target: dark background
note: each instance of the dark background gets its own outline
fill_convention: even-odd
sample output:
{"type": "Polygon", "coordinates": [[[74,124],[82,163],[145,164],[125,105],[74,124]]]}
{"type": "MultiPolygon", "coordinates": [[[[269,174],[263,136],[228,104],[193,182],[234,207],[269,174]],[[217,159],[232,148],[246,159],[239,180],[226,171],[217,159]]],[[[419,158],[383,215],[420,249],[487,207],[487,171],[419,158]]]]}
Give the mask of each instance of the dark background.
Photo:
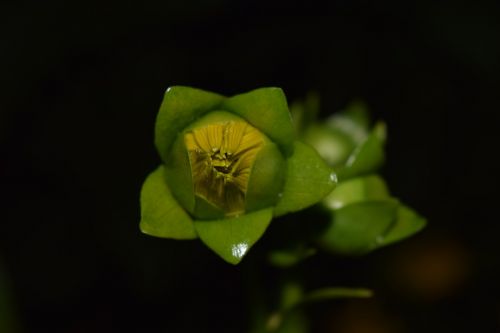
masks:
{"type": "MultiPolygon", "coordinates": [[[[165,89],[172,84],[189,85],[230,95],[263,86],[282,86],[290,101],[304,97],[310,89],[320,92],[324,116],[339,110],[356,97],[367,102],[375,119],[384,119],[389,126],[388,160],[383,171],[393,193],[429,219],[427,230],[410,240],[360,258],[344,259],[321,254],[305,263],[309,288],[337,284],[372,287],[377,294],[373,300],[328,302],[308,308],[317,332],[491,332],[500,329],[499,245],[500,223],[497,214],[499,180],[497,164],[500,60],[500,4],[496,1],[419,1],[401,2],[341,0],[327,2],[251,1],[178,1],[157,2],[5,1],[0,5],[0,186],[2,192],[0,243],[0,331],[10,325],[22,332],[243,332],[248,325],[244,265],[234,267],[226,264],[198,241],[175,242],[144,236],[138,230],[139,213],[138,196],[143,179],[160,162],[153,145],[154,120],[165,89]]],[[[281,272],[266,267],[265,273],[270,280],[281,272]]],[[[255,247],[256,254],[266,243],[266,236],[255,247]]]]}

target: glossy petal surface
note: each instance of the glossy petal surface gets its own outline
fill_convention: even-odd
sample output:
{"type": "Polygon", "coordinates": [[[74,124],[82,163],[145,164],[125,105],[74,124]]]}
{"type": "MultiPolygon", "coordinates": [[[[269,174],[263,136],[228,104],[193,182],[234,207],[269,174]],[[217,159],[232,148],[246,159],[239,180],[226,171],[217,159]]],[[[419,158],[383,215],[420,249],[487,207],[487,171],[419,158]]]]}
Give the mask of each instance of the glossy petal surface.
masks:
{"type": "Polygon", "coordinates": [[[140,228],[143,233],[153,236],[166,238],[183,239],[191,239],[198,238],[192,221],[188,214],[181,207],[172,195],[166,183],[164,176],[164,167],[160,166],[146,178],[142,188],[140,202],[141,200],[141,217],[140,228]]]}
{"type": "Polygon", "coordinates": [[[195,221],[195,227],[201,240],[211,249],[229,263],[234,264],[238,264],[266,230],[272,218],[272,209],[270,208],[236,217],[210,221],[195,221]]]}
{"type": "Polygon", "coordinates": [[[216,109],[221,103],[224,97],[217,94],[193,88],[181,86],[174,86],[167,89],[156,120],[155,133],[155,143],[158,151],[163,161],[166,161],[168,157],[168,152],[176,137],[182,130],[196,119],[208,111],[216,109]]]}
{"type": "Polygon", "coordinates": [[[280,88],[261,88],[242,94],[231,97],[225,100],[222,105],[222,109],[236,113],[245,119],[256,128],[263,132],[282,149],[285,155],[290,155],[293,150],[293,143],[295,136],[294,128],[285,95],[280,88]]]}
{"type": "Polygon", "coordinates": [[[299,211],[312,205],[318,202],[332,191],[336,184],[336,177],[333,171],[318,154],[314,149],[307,145],[297,141],[295,144],[294,153],[287,161],[286,179],[282,195],[275,208],[275,216],[279,216],[291,212],[299,211]]]}

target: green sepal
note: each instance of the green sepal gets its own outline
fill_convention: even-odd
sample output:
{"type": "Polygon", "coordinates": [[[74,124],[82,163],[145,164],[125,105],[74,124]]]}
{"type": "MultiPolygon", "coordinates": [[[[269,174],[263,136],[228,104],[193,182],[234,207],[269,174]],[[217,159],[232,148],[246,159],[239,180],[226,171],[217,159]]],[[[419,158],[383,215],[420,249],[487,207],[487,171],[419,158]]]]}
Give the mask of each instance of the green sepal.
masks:
{"type": "Polygon", "coordinates": [[[160,166],[147,177],[143,185],[140,198],[141,206],[141,215],[140,228],[143,233],[153,236],[165,238],[182,239],[195,239],[197,236],[192,219],[173,197],[168,187],[164,177],[164,167],[160,166]]]}
{"type": "Polygon", "coordinates": [[[272,218],[272,208],[269,208],[236,217],[209,221],[195,221],[194,224],[197,232],[201,240],[211,249],[226,261],[235,265],[239,263],[266,230],[272,218]]]}
{"type": "Polygon", "coordinates": [[[402,240],[409,237],[418,232],[424,228],[426,224],[426,219],[418,215],[415,211],[404,205],[399,205],[397,213],[397,218],[395,222],[381,240],[378,246],[385,246],[402,240]]]}
{"type": "Polygon", "coordinates": [[[183,135],[178,135],[172,146],[172,147],[168,155],[168,159],[165,164],[165,178],[172,193],[184,209],[186,209],[189,213],[193,214],[195,206],[194,195],[194,187],[192,179],[190,162],[188,152],[185,146],[183,135]]]}
{"type": "Polygon", "coordinates": [[[159,154],[163,161],[167,161],[170,148],[178,134],[187,126],[200,116],[209,111],[216,109],[221,103],[225,97],[211,92],[204,91],[199,89],[182,86],[173,86],[166,90],[163,101],[156,119],[155,132],[155,144],[159,154]]]}
{"type": "Polygon", "coordinates": [[[385,124],[381,122],[378,122],[366,140],[356,147],[347,160],[344,167],[338,170],[338,174],[339,180],[342,180],[369,173],[376,171],[383,163],[385,158],[384,146],[385,136],[385,124]]]}
{"type": "Polygon", "coordinates": [[[239,115],[265,134],[280,147],[287,157],[293,152],[293,144],[295,136],[294,128],[285,95],[280,88],[271,87],[257,89],[246,93],[233,96],[223,101],[221,109],[233,112],[239,115]]]}
{"type": "Polygon", "coordinates": [[[274,215],[279,216],[292,212],[301,210],[317,203],[321,200],[333,190],[337,182],[335,173],[333,171],[318,154],[314,149],[309,146],[298,141],[296,141],[293,155],[287,161],[286,179],[283,190],[282,195],[275,208],[274,215]]]}
{"type": "Polygon", "coordinates": [[[246,196],[246,209],[248,212],[255,211],[268,207],[275,206],[277,202],[285,180],[285,175],[286,163],[281,152],[275,144],[271,142],[267,142],[261,149],[256,157],[255,161],[250,174],[246,196]]]}
{"type": "Polygon", "coordinates": [[[367,253],[379,247],[384,236],[394,222],[397,215],[399,203],[395,200],[388,200],[384,201],[368,201],[360,202],[348,205],[340,209],[333,211],[331,222],[320,238],[320,245],[325,249],[335,253],[347,255],[359,255],[367,253]]]}
{"type": "Polygon", "coordinates": [[[389,198],[390,194],[385,182],[379,175],[368,175],[370,176],[358,177],[341,182],[338,185],[328,196],[323,199],[322,203],[326,208],[335,210],[356,202],[364,201],[383,200],[389,198]]]}

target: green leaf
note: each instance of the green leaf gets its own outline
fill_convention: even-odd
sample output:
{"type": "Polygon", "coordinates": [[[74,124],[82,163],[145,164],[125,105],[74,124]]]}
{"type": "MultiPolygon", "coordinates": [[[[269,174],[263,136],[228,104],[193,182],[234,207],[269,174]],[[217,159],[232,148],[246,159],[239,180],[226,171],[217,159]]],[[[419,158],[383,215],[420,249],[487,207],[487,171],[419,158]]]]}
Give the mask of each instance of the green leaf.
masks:
{"type": "Polygon", "coordinates": [[[269,253],[268,259],[271,264],[277,267],[285,268],[290,267],[297,264],[303,260],[307,258],[316,254],[316,249],[312,248],[299,247],[292,249],[285,249],[275,250],[269,253]]]}
{"type": "Polygon", "coordinates": [[[320,240],[320,245],[325,249],[336,253],[348,255],[355,255],[364,254],[373,250],[379,246],[385,234],[395,220],[399,204],[396,200],[388,200],[384,201],[370,201],[360,202],[348,205],[340,209],[333,211],[332,220],[328,227],[324,232],[320,240]]]}
{"type": "Polygon", "coordinates": [[[339,209],[349,204],[362,201],[366,201],[381,200],[389,198],[389,192],[384,180],[377,175],[368,175],[370,176],[358,177],[347,180],[338,184],[338,185],[322,202],[324,206],[330,209],[339,209]]]}
{"type": "Polygon", "coordinates": [[[368,298],[373,296],[373,292],[371,290],[364,288],[335,287],[327,287],[311,291],[304,295],[300,303],[307,303],[333,299],[346,298],[368,298]]]}
{"type": "Polygon", "coordinates": [[[189,87],[179,86],[174,86],[167,89],[156,120],[155,133],[155,143],[159,154],[163,161],[167,161],[169,150],[176,137],[183,129],[197,118],[207,112],[216,109],[221,103],[225,97],[217,94],[189,87]]]}
{"type": "Polygon", "coordinates": [[[279,88],[270,87],[272,88],[261,88],[242,94],[236,95],[225,100],[222,104],[222,109],[236,113],[245,119],[255,127],[264,133],[279,146],[282,151],[288,156],[292,153],[295,134],[290,113],[287,104],[286,98],[282,90],[279,88]]]}
{"type": "Polygon", "coordinates": [[[336,184],[336,176],[333,171],[318,154],[313,148],[298,141],[296,141],[293,155],[287,161],[286,179],[282,195],[275,208],[275,216],[283,215],[287,213],[301,210],[317,203],[332,191],[336,184]]]}
{"type": "Polygon", "coordinates": [[[385,235],[380,242],[379,246],[385,246],[404,239],[418,232],[424,228],[426,224],[426,220],[420,216],[414,211],[408,207],[403,205],[399,205],[397,213],[397,219],[393,225],[385,235]]]}
{"type": "Polygon", "coordinates": [[[141,203],[141,215],[140,228],[143,233],[153,236],[166,238],[183,239],[193,239],[197,237],[193,222],[189,216],[173,197],[166,183],[164,176],[164,167],[160,166],[146,178],[142,188],[140,201],[141,203]]]}
{"type": "Polygon", "coordinates": [[[266,230],[272,218],[272,208],[266,209],[231,218],[209,221],[195,221],[194,224],[200,238],[207,246],[229,263],[234,264],[238,264],[266,230]]]}
{"type": "Polygon", "coordinates": [[[385,125],[382,123],[378,123],[374,128],[372,132],[365,141],[358,146],[356,148],[351,154],[347,160],[344,168],[338,170],[338,176],[340,180],[342,180],[373,172],[381,166],[384,161],[385,155],[383,144],[385,139],[385,125]]]}

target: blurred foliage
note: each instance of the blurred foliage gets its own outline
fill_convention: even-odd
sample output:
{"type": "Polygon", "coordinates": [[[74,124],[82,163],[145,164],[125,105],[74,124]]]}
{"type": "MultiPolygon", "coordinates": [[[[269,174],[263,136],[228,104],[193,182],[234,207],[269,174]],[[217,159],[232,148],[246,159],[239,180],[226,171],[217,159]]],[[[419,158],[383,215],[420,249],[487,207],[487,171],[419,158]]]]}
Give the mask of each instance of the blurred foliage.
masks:
{"type": "Polygon", "coordinates": [[[331,115],[324,121],[314,118],[319,114],[320,102],[318,94],[310,93],[303,102],[292,103],[292,114],[296,120],[304,123],[297,126],[304,141],[312,145],[336,171],[339,178],[339,185],[323,201],[323,207],[330,215],[330,221],[321,233],[320,242],[321,247],[334,253],[351,255],[364,254],[383,246],[399,241],[421,230],[426,224],[425,219],[390,195],[388,188],[383,179],[374,173],[379,170],[385,159],[384,145],[387,138],[385,123],[378,122],[371,128],[372,124],[367,106],[360,101],[353,102],[343,111],[331,115]]]}

